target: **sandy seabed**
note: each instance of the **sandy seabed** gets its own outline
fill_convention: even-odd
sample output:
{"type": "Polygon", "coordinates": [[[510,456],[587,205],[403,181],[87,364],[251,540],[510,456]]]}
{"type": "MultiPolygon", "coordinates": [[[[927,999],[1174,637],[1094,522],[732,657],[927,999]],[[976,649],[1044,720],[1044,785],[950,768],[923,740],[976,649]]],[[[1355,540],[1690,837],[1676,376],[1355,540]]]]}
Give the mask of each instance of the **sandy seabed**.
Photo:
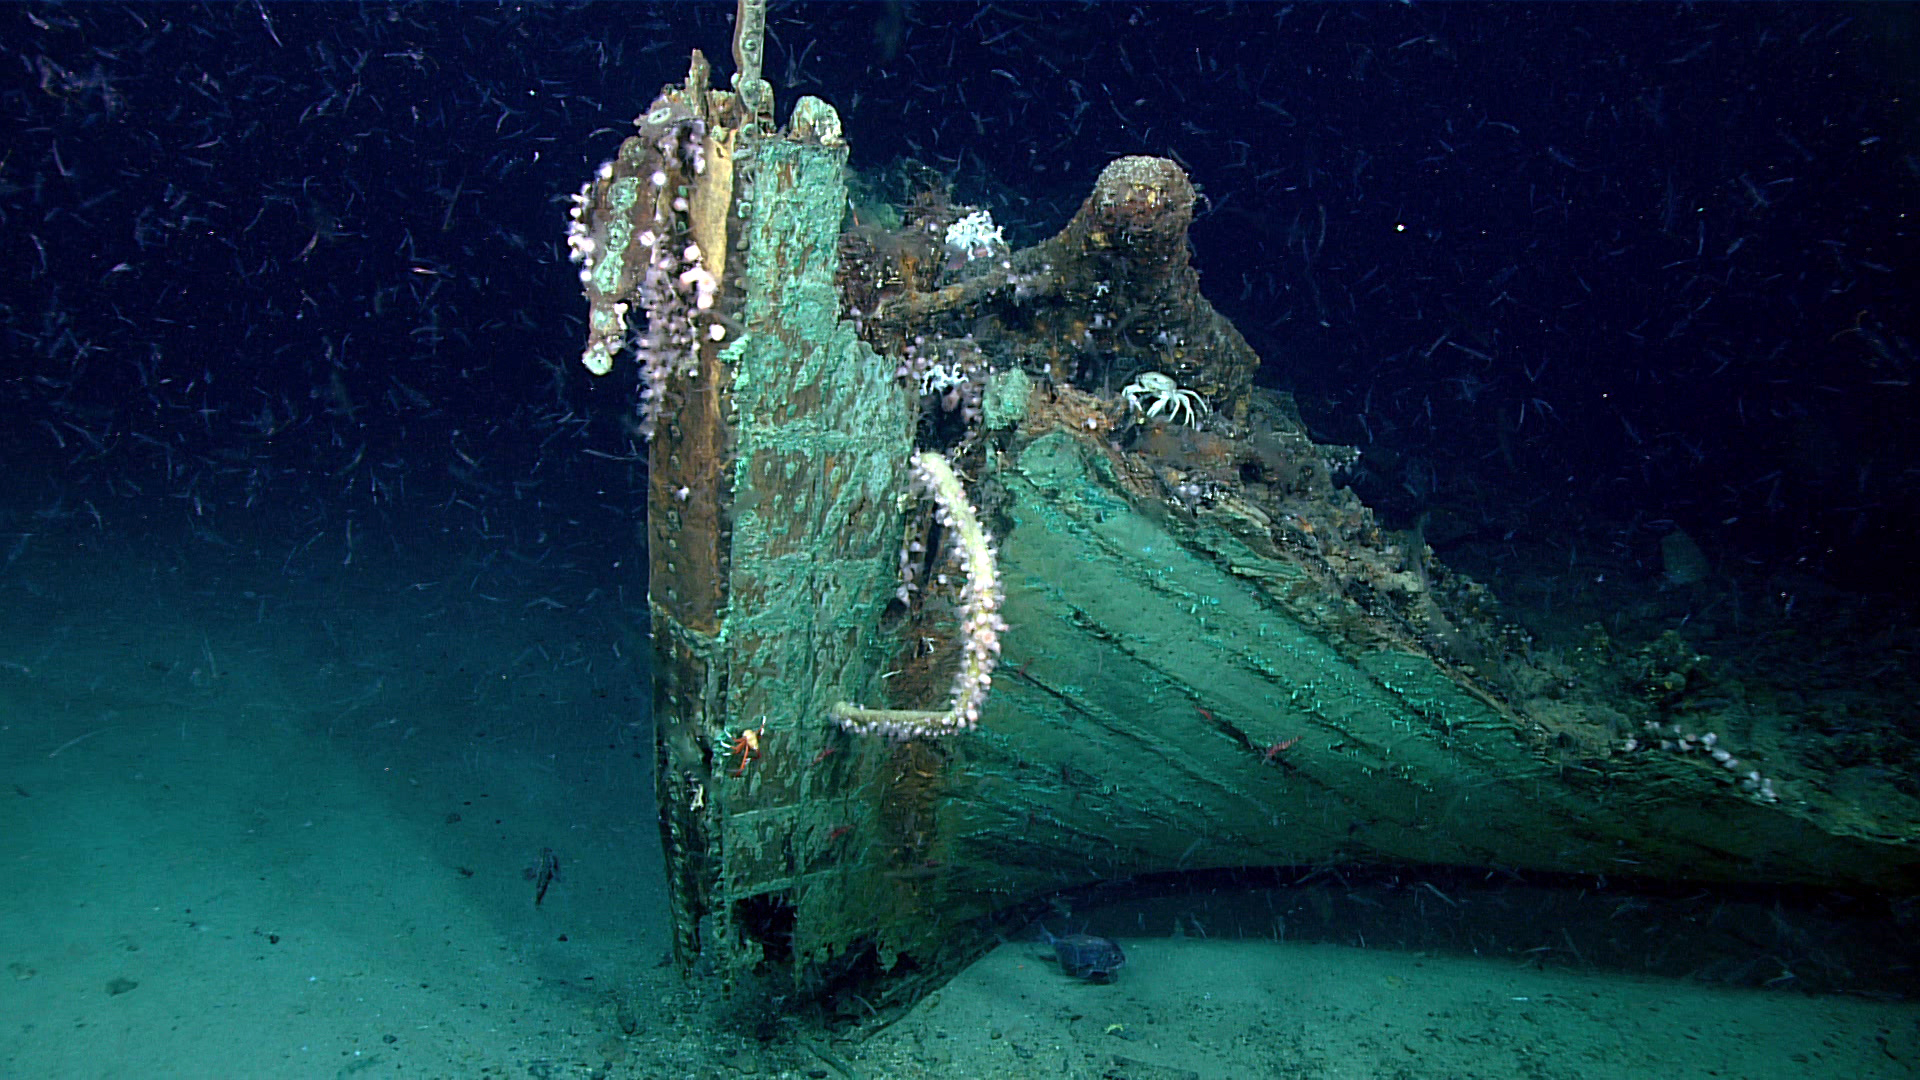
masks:
{"type": "Polygon", "coordinates": [[[891,1026],[857,1043],[794,1023],[756,1027],[682,985],[670,966],[645,691],[631,658],[636,631],[615,590],[567,577],[476,582],[474,565],[358,566],[291,578],[280,561],[226,553],[85,562],[28,551],[0,581],[0,852],[9,878],[0,909],[0,1076],[24,1078],[309,1077],[1080,1077],[1126,1080],[1190,1077],[1872,1078],[1912,1076],[1920,1062],[1920,1010],[1907,1002],[1533,967],[1500,958],[1252,938],[1169,937],[1161,925],[1121,938],[1130,963],[1110,986],[1066,979],[1034,943],[1005,943],[891,1026]],[[562,873],[539,906],[527,873],[553,849],[562,873]]]}

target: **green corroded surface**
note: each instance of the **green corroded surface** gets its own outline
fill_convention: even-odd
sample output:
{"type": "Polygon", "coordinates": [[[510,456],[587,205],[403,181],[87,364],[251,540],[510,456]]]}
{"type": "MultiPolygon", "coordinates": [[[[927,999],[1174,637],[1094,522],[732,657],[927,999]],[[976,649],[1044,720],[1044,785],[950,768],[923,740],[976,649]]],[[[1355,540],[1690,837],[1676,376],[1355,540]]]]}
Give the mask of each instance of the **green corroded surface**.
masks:
{"type": "Polygon", "coordinates": [[[754,185],[753,212],[745,221],[743,333],[721,354],[731,373],[733,440],[729,605],[721,634],[729,660],[724,715],[715,716],[708,735],[717,746],[744,727],[763,728],[764,756],[739,778],[716,774],[713,797],[725,859],[710,905],[716,916],[709,955],[735,973],[752,969],[766,956],[767,940],[755,931],[769,909],[792,912],[791,941],[796,978],[863,942],[887,952],[874,938],[876,925],[898,924],[871,893],[848,897],[840,857],[871,836],[882,799],[851,770],[874,774],[885,744],[847,746],[827,716],[834,701],[874,696],[897,642],[882,631],[882,613],[894,590],[912,417],[889,362],[875,354],[843,320],[835,280],[838,233],[845,203],[845,149],[768,139],[741,156],[754,185]]]}
{"type": "Polygon", "coordinates": [[[623,177],[612,182],[607,195],[607,207],[600,253],[593,270],[593,285],[597,291],[609,297],[618,296],[629,287],[626,283],[634,279],[624,274],[625,262],[634,232],[630,218],[637,201],[638,182],[630,177],[623,177]]]}
{"type": "Polygon", "coordinates": [[[1406,862],[1732,879],[1896,881],[1912,872],[1900,839],[1834,835],[1808,814],[1784,812],[1649,761],[1631,786],[1603,768],[1607,756],[1557,753],[1550,733],[1386,617],[1362,608],[1325,564],[1279,546],[1259,514],[1220,503],[1196,508],[1165,504],[1106,443],[1069,432],[1008,432],[1028,396],[1009,375],[993,378],[969,487],[999,545],[1006,647],[980,729],[963,736],[898,744],[841,734],[827,720],[833,702],[936,708],[940,701],[888,699],[890,664],[909,668],[888,618],[914,417],[893,370],[842,321],[835,277],[846,151],[774,139],[743,146],[737,163],[753,212],[736,217],[746,245],[726,273],[744,297],[717,392],[727,427],[707,446],[730,480],[724,536],[727,608],[679,711],[700,735],[668,746],[681,816],[683,924],[699,926],[700,959],[735,978],[772,974],[813,989],[853,971],[910,994],[938,982],[993,939],[981,918],[1073,886],[1145,873],[1230,866],[1406,862]],[[759,731],[761,756],[736,773],[724,747],[744,729],[759,731]]]}
{"type": "MultiPolygon", "coordinates": [[[[731,637],[782,638],[791,627],[871,637],[892,588],[900,518],[893,497],[902,489],[911,428],[904,397],[893,383],[893,365],[874,354],[841,318],[833,279],[843,191],[844,152],[775,141],[756,147],[757,210],[748,228],[746,339],[733,352],[733,400],[738,437],[734,474],[735,582],[753,591],[755,603],[735,603],[726,623],[731,637]],[[831,629],[815,622],[829,617],[831,629]]],[[[782,684],[789,712],[801,712],[862,688],[857,685],[819,684],[811,663],[764,675],[782,684]]]]}
{"type": "Polygon", "coordinates": [[[981,913],[1003,896],[1023,896],[1096,880],[1175,869],[1333,861],[1446,863],[1616,874],[1629,844],[1637,864],[1702,878],[1744,879],[1758,861],[1779,879],[1819,881],[1842,862],[1870,866],[1886,853],[1723,791],[1671,786],[1620,791],[1556,758],[1543,734],[1413,647],[1357,646],[1339,627],[1360,615],[1345,598],[1303,578],[1300,567],[1248,550],[1221,519],[1130,503],[1103,453],[1074,435],[1055,432],[982,474],[979,482],[1005,491],[1000,560],[1010,632],[1001,670],[979,734],[963,741],[943,794],[951,918],[981,913]]]}
{"type": "Polygon", "coordinates": [[[992,375],[987,379],[982,404],[982,427],[991,432],[1015,427],[1026,415],[1033,382],[1023,369],[1016,367],[992,375]]]}

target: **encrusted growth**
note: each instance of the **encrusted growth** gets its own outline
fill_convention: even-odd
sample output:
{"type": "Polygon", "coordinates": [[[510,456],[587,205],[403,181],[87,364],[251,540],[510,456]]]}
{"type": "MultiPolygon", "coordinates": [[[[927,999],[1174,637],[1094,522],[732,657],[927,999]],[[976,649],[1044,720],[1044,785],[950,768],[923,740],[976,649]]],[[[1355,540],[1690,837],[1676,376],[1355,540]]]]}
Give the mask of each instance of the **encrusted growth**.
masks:
{"type": "Polygon", "coordinates": [[[941,455],[931,450],[915,453],[912,463],[916,484],[926,489],[936,503],[936,520],[955,540],[956,555],[965,576],[959,607],[961,666],[953,681],[950,706],[945,711],[875,710],[844,703],[834,706],[833,717],[844,729],[859,734],[877,734],[899,739],[944,735],[976,727],[991,684],[991,676],[1000,652],[1000,635],[1008,628],[998,613],[1003,598],[993,544],[955,473],[941,455]]]}
{"type": "MultiPolygon", "coordinates": [[[[688,195],[694,178],[706,170],[706,123],[683,103],[664,93],[635,123],[639,129],[574,197],[567,237],[571,259],[581,265],[580,280],[589,303],[588,338],[581,362],[596,376],[610,372],[615,355],[629,345],[629,315],[636,303],[647,313],[647,330],[633,341],[642,359],[640,406],[642,433],[650,438],[661,415],[670,375],[690,377],[698,372],[701,329],[694,317],[711,309],[719,286],[688,234],[688,195]]],[[[718,339],[726,331],[714,322],[704,331],[718,339]]]]}

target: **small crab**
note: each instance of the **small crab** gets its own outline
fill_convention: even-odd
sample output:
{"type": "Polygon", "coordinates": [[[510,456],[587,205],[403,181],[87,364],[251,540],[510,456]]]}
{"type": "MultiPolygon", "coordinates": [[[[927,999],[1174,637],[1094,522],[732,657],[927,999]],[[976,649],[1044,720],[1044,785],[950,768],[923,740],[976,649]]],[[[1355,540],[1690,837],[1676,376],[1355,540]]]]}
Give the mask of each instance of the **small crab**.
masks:
{"type": "Polygon", "coordinates": [[[1135,409],[1142,408],[1140,398],[1145,397],[1151,398],[1151,406],[1144,409],[1147,418],[1152,418],[1165,410],[1169,421],[1177,422],[1183,409],[1186,413],[1188,426],[1194,426],[1198,415],[1207,415],[1212,410],[1204,398],[1193,390],[1179,388],[1172,377],[1158,372],[1144,372],[1138,376],[1138,381],[1128,384],[1122,392],[1129,406],[1135,409]]]}
{"type": "Polygon", "coordinates": [[[750,764],[762,756],[761,741],[765,729],[764,724],[759,728],[744,728],[739,735],[728,743],[725,753],[736,755],[736,767],[728,774],[734,777],[742,777],[750,764]]]}

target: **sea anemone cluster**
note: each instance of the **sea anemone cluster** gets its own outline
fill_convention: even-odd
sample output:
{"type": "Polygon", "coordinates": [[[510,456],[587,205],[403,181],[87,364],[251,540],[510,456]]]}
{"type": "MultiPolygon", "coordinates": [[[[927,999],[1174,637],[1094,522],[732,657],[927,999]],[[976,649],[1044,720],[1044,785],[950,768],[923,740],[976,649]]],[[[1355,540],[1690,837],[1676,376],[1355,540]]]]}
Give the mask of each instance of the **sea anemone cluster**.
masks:
{"type": "MultiPolygon", "coordinates": [[[[640,431],[650,438],[664,410],[668,380],[675,372],[689,378],[698,373],[700,337],[693,315],[713,308],[719,283],[703,263],[700,247],[689,238],[688,194],[693,178],[705,171],[706,122],[683,104],[664,94],[635,121],[639,133],[624,141],[615,159],[605,163],[572,199],[567,237],[571,260],[581,265],[580,280],[589,303],[588,338],[581,361],[596,376],[610,372],[614,356],[629,345],[629,315],[636,304],[647,314],[646,331],[631,341],[641,358],[640,431]]],[[[726,330],[716,321],[708,329],[723,337],[726,330]]]]}

